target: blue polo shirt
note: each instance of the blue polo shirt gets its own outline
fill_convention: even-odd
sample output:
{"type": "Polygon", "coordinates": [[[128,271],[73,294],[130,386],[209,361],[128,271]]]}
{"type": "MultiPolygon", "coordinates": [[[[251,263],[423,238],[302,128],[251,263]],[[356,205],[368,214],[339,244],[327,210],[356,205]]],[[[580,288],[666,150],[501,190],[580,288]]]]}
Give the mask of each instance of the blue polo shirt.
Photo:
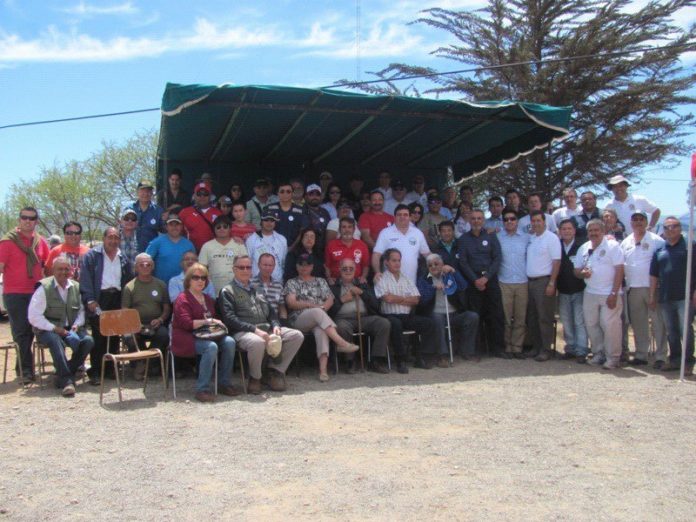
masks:
{"type": "Polygon", "coordinates": [[[135,210],[137,217],[137,240],[138,244],[137,249],[138,253],[144,252],[151,241],[158,236],[159,232],[163,229],[162,216],[163,211],[161,207],[151,202],[144,212],[137,200],[129,207],[135,210]]]}
{"type": "MultiPolygon", "coordinates": [[[[661,303],[669,301],[681,301],[685,299],[685,290],[687,259],[687,253],[686,242],[682,236],[674,246],[667,243],[662,247],[656,250],[651,261],[650,270],[650,275],[659,278],[659,292],[658,301],[661,303]]],[[[696,255],[692,259],[691,289],[689,293],[693,294],[696,280],[696,255]]]]}
{"type": "Polygon", "coordinates": [[[530,240],[530,235],[517,230],[513,235],[504,230],[497,233],[497,237],[500,244],[502,259],[499,272],[499,282],[507,284],[521,284],[528,283],[526,261],[526,255],[530,240]]]}
{"type": "Polygon", "coordinates": [[[146,252],[153,258],[155,265],[154,272],[154,276],[168,284],[170,279],[181,272],[181,259],[186,252],[195,252],[195,248],[192,242],[188,239],[181,236],[177,242],[173,242],[167,234],[163,234],[154,239],[147,247],[146,252]]]}

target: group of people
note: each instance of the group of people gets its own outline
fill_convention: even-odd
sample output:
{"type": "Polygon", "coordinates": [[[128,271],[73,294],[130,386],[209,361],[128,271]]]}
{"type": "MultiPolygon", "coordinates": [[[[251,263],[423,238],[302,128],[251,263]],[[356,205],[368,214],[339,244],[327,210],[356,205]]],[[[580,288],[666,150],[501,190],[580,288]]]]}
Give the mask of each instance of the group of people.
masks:
{"type": "MultiPolygon", "coordinates": [[[[98,384],[108,340],[100,333],[100,312],[131,307],[139,312],[143,330],[123,340],[132,351],[145,343],[183,358],[197,358],[196,399],[212,402],[211,379],[216,359],[220,392],[237,396],[231,377],[236,349],[247,353],[250,393],[286,390],[285,372],[310,332],[316,347],[319,381],[329,381],[328,363],[331,344],[342,355],[347,373],[355,373],[359,334],[370,337],[370,370],[380,373],[409,372],[409,363],[418,368],[449,367],[453,355],[477,361],[482,350],[505,359],[533,358],[541,363],[554,356],[556,309],[563,327],[566,358],[614,369],[624,362],[638,366],[648,364],[652,324],[656,346],[654,368],[668,370],[679,367],[683,313],[691,311],[695,287],[685,296],[686,248],[678,218],[664,218],[662,237],[654,233],[661,211],[644,197],[628,194],[629,181],[616,175],[608,185],[615,198],[600,212],[594,192],[582,192],[579,206],[574,188],[563,191],[564,206],[549,213],[541,194],[520,195],[515,189],[488,198],[488,215],[475,205],[472,187],[426,190],[424,176],[414,177],[410,192],[405,184],[382,171],[376,188],[366,192],[361,177],[351,176],[345,194],[327,171],[306,187],[302,179],[283,180],[274,187],[269,179],[256,179],[253,197],[245,201],[240,185],[231,186],[229,196],[216,194],[209,174],[196,181],[191,195],[181,187],[182,173],[174,168],[158,195],[149,181],[138,183],[138,200],[123,211],[118,226],[105,229],[102,243],[90,249],[81,244],[82,225],[72,220],[63,226],[64,242],[51,248],[37,232],[38,210],[27,206],[20,211],[18,227],[0,240],[0,270],[4,275],[4,294],[13,336],[21,355],[20,379],[33,380],[32,342],[34,335],[52,351],[57,385],[65,396],[73,396],[89,355],[89,383],[98,384]],[[197,334],[204,327],[222,327],[217,338],[197,334]],[[628,326],[634,331],[635,353],[629,359],[628,326]]],[[[694,367],[693,333],[688,329],[687,368],[694,367]]],[[[144,378],[144,365],[134,365],[135,378],[144,378]]]]}

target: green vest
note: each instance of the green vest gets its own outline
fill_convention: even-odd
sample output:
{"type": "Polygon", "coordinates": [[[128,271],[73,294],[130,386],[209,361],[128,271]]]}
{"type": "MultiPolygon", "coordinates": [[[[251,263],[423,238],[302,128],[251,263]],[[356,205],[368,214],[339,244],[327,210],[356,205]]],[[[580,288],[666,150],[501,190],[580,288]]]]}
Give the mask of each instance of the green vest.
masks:
{"type": "Polygon", "coordinates": [[[74,324],[80,309],[81,301],[80,297],[79,284],[73,281],[68,291],[66,303],[63,301],[56,287],[53,276],[48,278],[42,279],[40,283],[44,289],[46,297],[46,309],[44,313],[45,318],[56,326],[69,328],[74,324]]]}

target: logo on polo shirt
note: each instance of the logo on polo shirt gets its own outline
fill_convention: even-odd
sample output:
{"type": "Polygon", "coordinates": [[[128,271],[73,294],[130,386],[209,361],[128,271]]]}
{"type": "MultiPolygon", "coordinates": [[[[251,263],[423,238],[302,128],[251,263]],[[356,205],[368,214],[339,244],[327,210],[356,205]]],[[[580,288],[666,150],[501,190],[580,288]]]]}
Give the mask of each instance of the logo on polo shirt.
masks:
{"type": "Polygon", "coordinates": [[[410,238],[409,240],[409,244],[413,246],[417,245],[416,244],[416,242],[415,238],[410,238]]]}
{"type": "Polygon", "coordinates": [[[357,249],[353,251],[354,262],[359,265],[362,258],[362,253],[359,249],[357,249]]]}

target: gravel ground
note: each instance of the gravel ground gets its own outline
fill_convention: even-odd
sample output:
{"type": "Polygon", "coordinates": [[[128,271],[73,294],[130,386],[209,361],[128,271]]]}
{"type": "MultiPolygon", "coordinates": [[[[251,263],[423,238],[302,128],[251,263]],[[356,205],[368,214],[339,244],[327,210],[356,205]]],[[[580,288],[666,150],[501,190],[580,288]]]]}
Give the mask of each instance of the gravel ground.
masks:
{"type": "MultiPolygon", "coordinates": [[[[694,471],[696,381],[678,382],[675,375],[629,369],[608,372],[563,361],[542,362],[486,359],[477,364],[458,361],[451,369],[411,370],[410,375],[340,375],[327,384],[318,383],[308,367],[298,379],[291,371],[288,393],[220,399],[214,405],[192,402],[193,379],[179,382],[179,400],[165,400],[159,380],[144,395],[138,383],[127,381],[124,403],[119,405],[114,387],[101,408],[97,389],[81,383],[75,399],[63,399],[53,388],[20,390],[14,381],[0,386],[2,469],[0,476],[0,517],[15,520],[78,520],[82,519],[157,520],[227,519],[248,520],[302,519],[481,520],[693,520],[696,475],[694,471]]],[[[8,338],[7,322],[0,324],[0,341],[8,338]]]]}

